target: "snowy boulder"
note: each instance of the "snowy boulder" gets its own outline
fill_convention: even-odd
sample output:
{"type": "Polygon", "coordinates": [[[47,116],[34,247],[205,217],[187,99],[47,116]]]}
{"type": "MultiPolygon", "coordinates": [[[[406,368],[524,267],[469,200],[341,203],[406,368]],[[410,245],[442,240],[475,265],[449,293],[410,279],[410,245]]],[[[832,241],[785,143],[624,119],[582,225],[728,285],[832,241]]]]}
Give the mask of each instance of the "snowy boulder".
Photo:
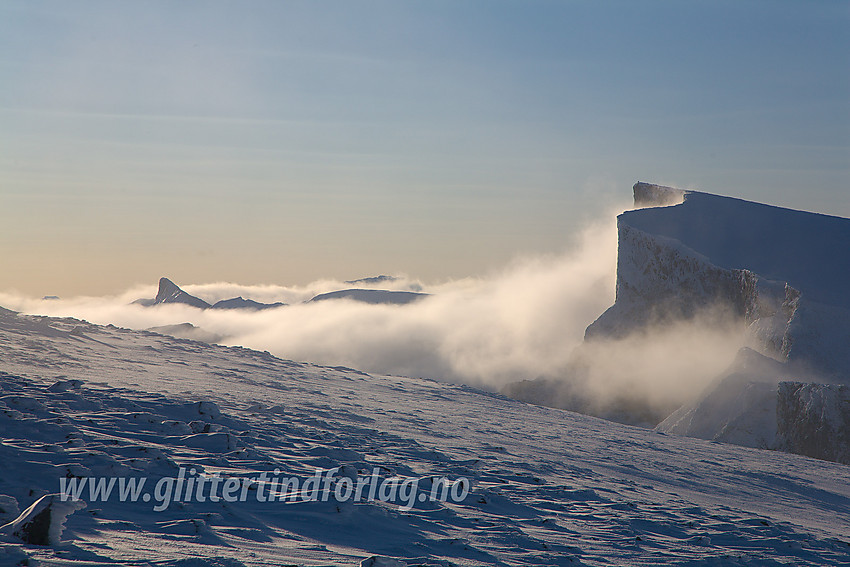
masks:
{"type": "Polygon", "coordinates": [[[189,447],[200,449],[215,453],[224,453],[236,450],[239,446],[237,437],[229,433],[220,432],[218,433],[200,433],[188,436],[182,438],[183,443],[189,447]]]}
{"type": "Polygon", "coordinates": [[[176,435],[180,436],[203,432],[203,428],[198,431],[194,431],[189,425],[184,422],[175,420],[165,420],[159,423],[161,432],[167,435],[176,435]]]}
{"type": "Polygon", "coordinates": [[[200,420],[192,420],[188,425],[191,433],[208,433],[213,432],[213,425],[204,421],[200,420]]]}
{"type": "Polygon", "coordinates": [[[0,397],[0,402],[10,409],[17,410],[26,413],[37,413],[45,411],[44,405],[39,401],[29,396],[13,395],[8,395],[0,397]]]}
{"type": "Polygon", "coordinates": [[[214,402],[208,401],[202,401],[192,404],[193,409],[200,415],[213,419],[217,419],[221,415],[219,407],[214,402]]]}
{"type": "Polygon", "coordinates": [[[66,519],[72,513],[86,507],[86,502],[69,500],[63,502],[59,494],[49,494],[42,497],[11,522],[0,527],[0,533],[12,536],[28,544],[46,546],[57,545],[60,541],[66,519]]]}

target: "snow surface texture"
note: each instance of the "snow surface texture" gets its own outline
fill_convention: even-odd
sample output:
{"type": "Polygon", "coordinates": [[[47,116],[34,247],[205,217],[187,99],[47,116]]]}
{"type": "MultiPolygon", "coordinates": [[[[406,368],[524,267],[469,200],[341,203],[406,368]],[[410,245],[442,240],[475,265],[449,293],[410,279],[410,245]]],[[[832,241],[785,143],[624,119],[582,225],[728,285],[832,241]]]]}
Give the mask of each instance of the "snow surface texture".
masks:
{"type": "MultiPolygon", "coordinates": [[[[0,564],[59,565],[255,566],[268,565],[837,565],[850,563],[850,467],[794,455],[730,446],[625,426],[561,410],[535,406],[463,386],[281,360],[263,352],[205,344],[146,332],[96,326],[76,320],[22,316],[0,309],[0,512],[4,522],[58,489],[60,478],[99,476],[175,476],[180,465],[242,478],[277,468],[305,479],[317,467],[369,472],[376,465],[386,475],[467,477],[474,487],[463,503],[424,503],[406,512],[388,503],[342,503],[178,502],[157,513],[149,503],[93,502],[67,517],[61,543],[44,546],[24,543],[8,533],[0,538],[0,564]]],[[[814,402],[788,411],[815,410],[814,402]]]]}
{"type": "Polygon", "coordinates": [[[753,351],[744,352],[727,372],[720,376],[698,400],[677,410],[657,427],[662,431],[762,448],[776,448],[849,464],[850,446],[846,423],[850,421],[850,409],[843,387],[818,385],[792,389],[781,381],[794,380],[841,383],[850,381],[850,296],[845,292],[850,273],[850,220],[753,203],[737,199],[641,183],[634,186],[636,206],[650,207],[624,213],[618,217],[619,242],[616,303],[586,330],[586,339],[625,335],[641,327],[692,316],[702,310],[716,309],[742,320],[762,352],[783,362],[774,362],[753,351]],[[815,408],[831,408],[828,414],[818,413],[815,408]]]}

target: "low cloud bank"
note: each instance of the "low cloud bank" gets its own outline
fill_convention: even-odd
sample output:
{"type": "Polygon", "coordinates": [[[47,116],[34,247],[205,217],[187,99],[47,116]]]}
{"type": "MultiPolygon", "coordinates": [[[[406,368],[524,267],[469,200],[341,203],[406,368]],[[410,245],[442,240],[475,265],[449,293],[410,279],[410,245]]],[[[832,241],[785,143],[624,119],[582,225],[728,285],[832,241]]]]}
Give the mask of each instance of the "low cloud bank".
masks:
{"type": "Polygon", "coordinates": [[[261,311],[231,310],[200,310],[175,303],[148,307],[130,304],[135,299],[155,296],[156,286],[140,286],[114,297],[82,297],[54,300],[35,299],[0,293],[0,305],[28,313],[76,317],[100,324],[111,324],[138,329],[189,322],[209,332],[226,337],[222,343],[266,350],[284,358],[353,367],[370,372],[400,374],[455,381],[495,388],[509,382],[543,375],[554,376],[565,364],[573,348],[582,340],[584,328],[613,302],[616,255],[616,229],[612,220],[588,228],[577,246],[563,254],[521,259],[486,277],[464,279],[429,285],[402,276],[392,280],[350,283],[327,280],[300,287],[252,286],[224,283],[180,286],[186,291],[211,303],[237,295],[266,303],[282,301],[288,306],[261,311]],[[318,294],[350,287],[422,291],[432,295],[405,306],[371,305],[348,300],[303,303],[318,294]]]}
{"type": "Polygon", "coordinates": [[[582,343],[585,328],[613,303],[617,246],[616,229],[612,214],[605,222],[591,225],[575,246],[562,254],[521,259],[488,276],[431,284],[404,277],[376,282],[351,283],[327,280],[300,287],[238,285],[226,282],[180,286],[187,292],[211,303],[237,296],[265,303],[284,302],[288,306],[259,311],[237,310],[201,310],[175,303],[144,307],[130,302],[156,295],[156,286],[137,286],[117,296],[42,300],[0,293],[0,305],[32,314],[76,317],[96,323],[143,329],[189,322],[222,339],[221,343],[265,350],[284,358],[357,368],[368,372],[425,377],[497,389],[514,382],[543,378],[560,385],[551,396],[576,396],[604,405],[620,399],[646,399],[665,407],[688,400],[729,364],[746,339],[739,328],[714,318],[698,317],[641,331],[624,339],[582,343]],[[318,294],[352,287],[426,292],[431,295],[408,305],[373,305],[346,300],[303,303],[318,294]]]}

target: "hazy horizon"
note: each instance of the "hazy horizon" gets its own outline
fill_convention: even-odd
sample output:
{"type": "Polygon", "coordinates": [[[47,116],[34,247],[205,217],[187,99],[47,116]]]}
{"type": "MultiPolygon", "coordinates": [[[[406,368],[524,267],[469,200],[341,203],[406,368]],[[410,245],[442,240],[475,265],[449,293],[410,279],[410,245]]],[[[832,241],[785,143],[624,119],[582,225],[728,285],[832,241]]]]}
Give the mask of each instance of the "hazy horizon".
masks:
{"type": "Polygon", "coordinates": [[[0,6],[0,231],[0,289],[33,296],[118,294],[136,284],[152,285],[163,275],[181,284],[230,281],[245,284],[301,285],[324,278],[349,279],[395,272],[432,283],[486,275],[524,257],[560,253],[574,244],[587,224],[618,203],[628,202],[630,185],[639,180],[702,190],[781,206],[850,217],[850,7],[845,3],[512,2],[475,0],[468,2],[254,2],[244,5],[221,2],[148,3],[9,1],[0,6]]]}

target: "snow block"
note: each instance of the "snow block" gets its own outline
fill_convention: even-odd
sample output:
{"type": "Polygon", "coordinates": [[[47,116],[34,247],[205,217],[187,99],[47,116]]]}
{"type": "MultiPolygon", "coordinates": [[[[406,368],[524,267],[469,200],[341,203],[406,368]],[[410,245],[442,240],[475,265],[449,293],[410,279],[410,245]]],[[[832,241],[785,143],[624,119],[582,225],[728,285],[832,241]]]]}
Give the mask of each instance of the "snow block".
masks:
{"type": "Polygon", "coordinates": [[[72,513],[86,507],[86,503],[82,501],[62,500],[60,494],[48,494],[38,500],[13,521],[0,527],[0,533],[11,535],[26,543],[34,545],[49,546],[57,545],[60,541],[66,519],[72,513]]]}

